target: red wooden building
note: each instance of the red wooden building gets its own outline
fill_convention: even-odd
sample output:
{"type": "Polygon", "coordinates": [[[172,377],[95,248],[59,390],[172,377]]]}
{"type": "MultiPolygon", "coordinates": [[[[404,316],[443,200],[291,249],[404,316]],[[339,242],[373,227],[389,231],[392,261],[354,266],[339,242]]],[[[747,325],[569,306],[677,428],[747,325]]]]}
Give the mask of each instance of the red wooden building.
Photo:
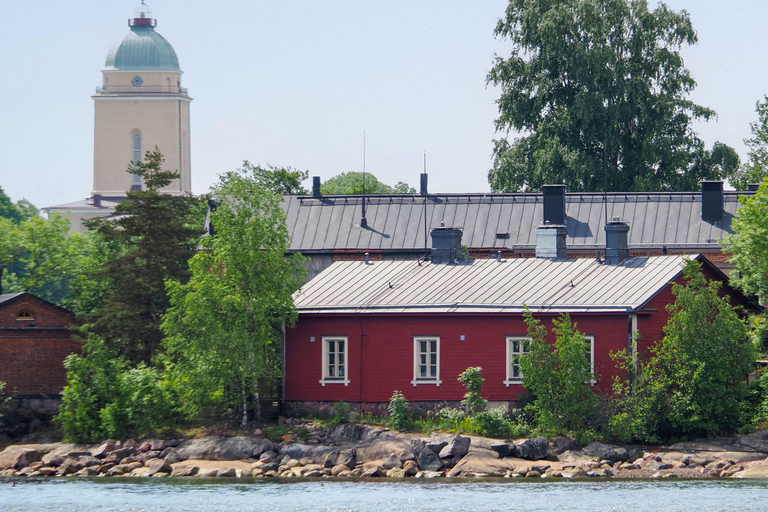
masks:
{"type": "Polygon", "coordinates": [[[80,351],[81,343],[73,337],[69,327],[75,323],[75,315],[69,311],[28,293],[0,294],[0,381],[7,383],[4,393],[17,396],[42,395],[59,395],[66,384],[66,371],[62,363],[68,354],[80,351]]]}
{"type": "MultiPolygon", "coordinates": [[[[550,342],[554,342],[551,319],[566,311],[586,337],[598,391],[609,394],[612,377],[619,373],[609,354],[631,347],[634,334],[641,333],[638,350],[645,351],[661,338],[668,316],[666,306],[674,301],[671,283],[682,283],[682,266],[687,256],[629,257],[626,245],[627,224],[610,223],[605,260],[566,257],[563,226],[541,226],[537,235],[537,257],[460,260],[460,230],[446,228],[433,231],[432,261],[337,261],[312,280],[295,297],[300,316],[295,328],[287,330],[284,349],[284,397],[290,407],[315,408],[319,402],[346,401],[371,409],[387,402],[395,389],[402,391],[408,400],[426,405],[460,400],[464,392],[456,377],[469,366],[483,367],[483,396],[491,402],[508,403],[515,401],[523,390],[515,355],[519,355],[528,330],[522,318],[525,305],[548,327],[550,342]]],[[[708,278],[727,281],[726,276],[702,256],[689,256],[699,260],[708,278]]],[[[749,305],[745,296],[727,288],[736,304],[749,305]]]]}

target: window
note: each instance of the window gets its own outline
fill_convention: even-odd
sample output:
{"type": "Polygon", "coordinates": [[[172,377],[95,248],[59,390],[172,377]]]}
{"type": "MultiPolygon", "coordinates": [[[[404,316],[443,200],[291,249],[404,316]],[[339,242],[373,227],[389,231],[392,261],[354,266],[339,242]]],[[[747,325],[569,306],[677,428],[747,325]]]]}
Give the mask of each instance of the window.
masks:
{"type": "Polygon", "coordinates": [[[594,335],[584,335],[585,341],[588,345],[585,355],[590,365],[590,371],[593,376],[593,378],[590,383],[592,385],[596,384],[596,379],[594,379],[595,370],[594,355],[594,335]]]}
{"type": "Polygon", "coordinates": [[[414,378],[411,383],[415,386],[419,384],[434,384],[439,386],[441,383],[439,375],[440,361],[440,353],[439,349],[440,341],[440,336],[416,336],[414,339],[414,378]]]}
{"type": "Polygon", "coordinates": [[[34,321],[34,315],[29,311],[25,310],[20,312],[17,316],[17,320],[20,321],[34,321]]]}
{"type": "Polygon", "coordinates": [[[348,339],[344,336],[339,336],[335,337],[322,337],[322,347],[323,351],[322,358],[322,380],[319,382],[324,386],[330,383],[349,384],[347,368],[348,354],[348,339]]]}
{"type": "Polygon", "coordinates": [[[519,358],[526,353],[526,347],[525,342],[531,339],[525,336],[508,336],[506,339],[507,345],[506,354],[507,366],[506,379],[504,382],[506,386],[522,383],[522,372],[520,368],[520,364],[519,358]]]}
{"type": "MultiPolygon", "coordinates": [[[[141,150],[141,135],[137,133],[133,135],[133,160],[134,164],[141,162],[142,151],[141,150]]],[[[141,177],[134,174],[132,177],[132,185],[141,185],[141,177]]]]}

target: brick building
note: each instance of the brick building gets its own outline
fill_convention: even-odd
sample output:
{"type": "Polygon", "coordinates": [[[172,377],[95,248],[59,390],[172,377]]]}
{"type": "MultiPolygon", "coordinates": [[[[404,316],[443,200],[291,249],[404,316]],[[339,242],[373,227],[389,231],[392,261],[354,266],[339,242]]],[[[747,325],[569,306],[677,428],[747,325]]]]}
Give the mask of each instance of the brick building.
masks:
{"type": "Polygon", "coordinates": [[[59,395],[66,384],[66,371],[62,363],[67,355],[80,350],[81,344],[71,333],[69,326],[75,323],[75,315],[71,312],[28,293],[0,294],[0,381],[7,383],[3,393],[16,396],[43,395],[59,395]]]}

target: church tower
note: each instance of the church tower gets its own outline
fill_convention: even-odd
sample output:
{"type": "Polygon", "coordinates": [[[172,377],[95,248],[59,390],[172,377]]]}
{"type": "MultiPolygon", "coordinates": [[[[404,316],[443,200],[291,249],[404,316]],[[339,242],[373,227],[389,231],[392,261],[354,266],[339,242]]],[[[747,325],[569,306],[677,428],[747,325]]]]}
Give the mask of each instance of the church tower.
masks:
{"type": "Polygon", "coordinates": [[[165,158],[164,169],[179,171],[180,177],[162,191],[169,194],[182,194],[191,192],[190,157],[190,99],[186,89],[181,87],[182,72],[174,49],[155,29],[157,23],[143,0],[129,23],[130,33],[112,47],[107,56],[103,76],[103,83],[94,96],[95,107],[93,203],[99,204],[102,198],[117,198],[125,195],[126,191],[143,187],[140,178],[125,172],[131,162],[142,161],[145,152],[157,146],[165,158]]]}

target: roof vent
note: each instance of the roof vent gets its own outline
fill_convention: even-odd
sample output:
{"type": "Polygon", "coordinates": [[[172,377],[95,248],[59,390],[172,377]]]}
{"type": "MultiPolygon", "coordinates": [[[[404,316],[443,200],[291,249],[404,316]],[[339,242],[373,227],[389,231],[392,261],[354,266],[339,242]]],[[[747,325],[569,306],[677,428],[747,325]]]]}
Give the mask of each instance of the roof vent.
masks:
{"type": "Polygon", "coordinates": [[[567,258],[566,242],[567,232],[564,225],[545,224],[538,227],[536,231],[536,258],[552,259],[567,258]]]}
{"type": "Polygon", "coordinates": [[[565,225],[565,185],[542,185],[543,197],[543,224],[561,225],[565,225]]]}
{"type": "Polygon", "coordinates": [[[428,194],[428,174],[425,172],[420,174],[420,195],[423,196],[427,196],[428,194]]]}
{"type": "Polygon", "coordinates": [[[313,179],[312,189],[312,193],[313,197],[317,198],[321,197],[321,181],[319,176],[314,176],[313,179]]]}
{"type": "Polygon", "coordinates": [[[609,265],[618,265],[629,257],[628,236],[629,224],[619,221],[615,216],[613,221],[609,222],[605,225],[606,239],[605,263],[609,265]]]}
{"type": "Polygon", "coordinates": [[[462,230],[457,228],[449,228],[442,227],[438,228],[433,228],[431,232],[432,242],[432,246],[431,259],[432,263],[441,264],[452,263],[458,261],[462,255],[461,241],[462,237],[462,230]]]}
{"type": "Polygon", "coordinates": [[[702,220],[709,222],[720,222],[723,218],[723,181],[701,181],[702,208],[702,220]]]}

